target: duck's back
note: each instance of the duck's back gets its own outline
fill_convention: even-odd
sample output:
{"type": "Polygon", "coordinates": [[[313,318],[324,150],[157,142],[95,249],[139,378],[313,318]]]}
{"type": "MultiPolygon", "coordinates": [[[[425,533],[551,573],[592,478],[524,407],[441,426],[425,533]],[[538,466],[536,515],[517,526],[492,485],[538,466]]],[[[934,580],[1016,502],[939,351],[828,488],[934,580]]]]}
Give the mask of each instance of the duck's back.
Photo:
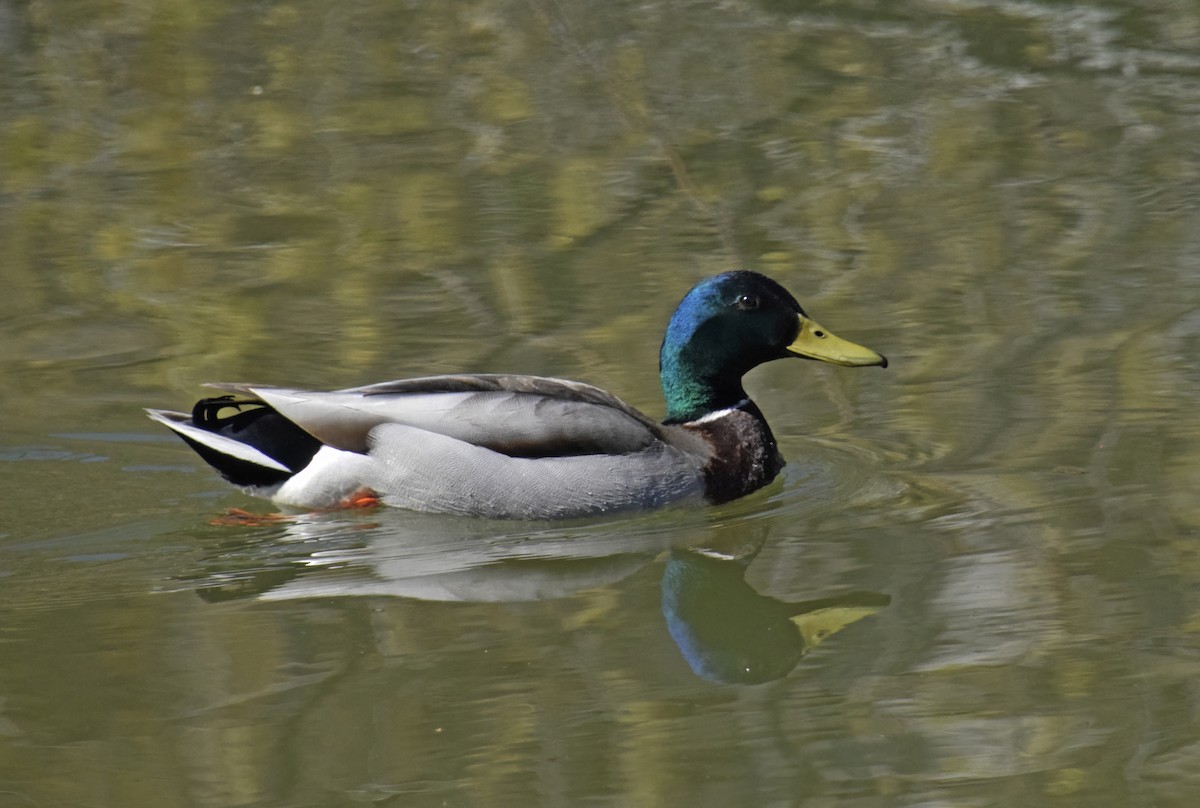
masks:
{"type": "MultiPolygon", "coordinates": [[[[423,377],[330,392],[316,392],[238,384],[212,385],[268,409],[321,444],[311,460],[266,494],[279,503],[308,508],[330,507],[357,491],[369,491],[388,504],[417,510],[502,518],[561,518],[652,507],[703,494],[707,446],[678,428],[662,426],[605,391],[578,382],[534,376],[484,375],[423,377]]],[[[195,445],[196,421],[179,415],[172,429],[189,429],[188,438],[195,445]]],[[[242,415],[210,420],[205,428],[232,437],[222,424],[242,415]]]]}

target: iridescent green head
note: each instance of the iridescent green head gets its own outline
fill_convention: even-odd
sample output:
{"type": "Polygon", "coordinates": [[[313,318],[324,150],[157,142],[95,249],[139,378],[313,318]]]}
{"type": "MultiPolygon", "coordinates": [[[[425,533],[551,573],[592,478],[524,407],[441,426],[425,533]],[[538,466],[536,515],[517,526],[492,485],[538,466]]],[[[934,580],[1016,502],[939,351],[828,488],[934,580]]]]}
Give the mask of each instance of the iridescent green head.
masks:
{"type": "Polygon", "coordinates": [[[754,272],[742,270],[724,273],[697,283],[682,300],[671,319],[660,352],[660,377],[667,404],[668,422],[686,422],[720,409],[736,406],[747,397],[740,381],[746,372],[767,361],[795,356],[848,366],[887,365],[887,359],[873,351],[837,337],[810,319],[788,291],[771,279],[754,272]]]}

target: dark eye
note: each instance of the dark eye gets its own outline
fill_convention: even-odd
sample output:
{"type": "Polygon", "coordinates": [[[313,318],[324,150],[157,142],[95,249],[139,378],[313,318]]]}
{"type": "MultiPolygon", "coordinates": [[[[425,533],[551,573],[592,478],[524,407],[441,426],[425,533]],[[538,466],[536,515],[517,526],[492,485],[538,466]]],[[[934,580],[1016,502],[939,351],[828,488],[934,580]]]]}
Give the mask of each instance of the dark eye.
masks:
{"type": "Polygon", "coordinates": [[[760,300],[757,296],[749,294],[744,294],[739,296],[735,302],[735,304],[739,309],[746,310],[754,310],[758,308],[760,304],[760,300]]]}

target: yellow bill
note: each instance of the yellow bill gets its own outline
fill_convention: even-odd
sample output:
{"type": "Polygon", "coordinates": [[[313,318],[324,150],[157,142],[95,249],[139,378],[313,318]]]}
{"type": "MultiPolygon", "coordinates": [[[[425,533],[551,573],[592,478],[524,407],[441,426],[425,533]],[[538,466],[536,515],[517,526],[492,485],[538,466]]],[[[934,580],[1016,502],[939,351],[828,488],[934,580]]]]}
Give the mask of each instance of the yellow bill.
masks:
{"type": "Polygon", "coordinates": [[[885,357],[863,346],[838,337],[806,316],[800,314],[798,318],[800,325],[799,332],[791,344],[787,346],[787,351],[798,356],[843,366],[876,366],[887,367],[888,362],[885,357]]]}

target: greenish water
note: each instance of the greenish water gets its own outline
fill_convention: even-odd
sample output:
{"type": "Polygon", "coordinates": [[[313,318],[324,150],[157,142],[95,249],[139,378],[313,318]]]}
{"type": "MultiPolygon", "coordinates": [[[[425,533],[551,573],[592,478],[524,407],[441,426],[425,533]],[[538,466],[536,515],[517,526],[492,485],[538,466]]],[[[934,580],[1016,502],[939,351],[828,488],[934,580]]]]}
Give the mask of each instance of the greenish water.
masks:
{"type": "Polygon", "coordinates": [[[429,805],[1166,806],[1193,804],[1200,791],[1200,369],[1200,10],[1179,2],[781,2],[347,4],[108,3],[0,3],[0,807],[429,805]],[[656,353],[667,316],[695,279],[741,265],[780,279],[823,325],[889,355],[886,372],[775,362],[746,380],[790,462],[780,481],[733,504],[580,524],[494,524],[373,511],[254,526],[220,523],[228,509],[264,506],[228,490],[186,447],[141,416],[140,406],[184,408],[214,379],[329,388],[437,372],[516,371],[585,379],[659,414],[656,353]]]}

